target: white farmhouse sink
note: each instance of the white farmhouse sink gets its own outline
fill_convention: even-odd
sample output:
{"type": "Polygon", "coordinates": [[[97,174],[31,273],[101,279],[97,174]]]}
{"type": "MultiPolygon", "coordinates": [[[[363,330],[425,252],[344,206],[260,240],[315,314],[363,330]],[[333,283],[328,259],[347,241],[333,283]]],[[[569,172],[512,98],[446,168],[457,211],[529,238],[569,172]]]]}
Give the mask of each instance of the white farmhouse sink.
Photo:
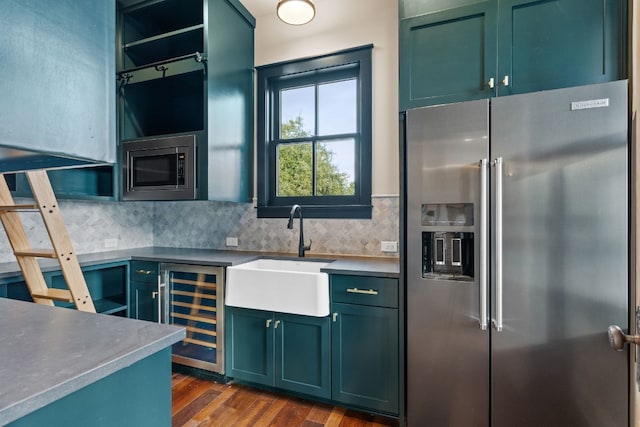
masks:
{"type": "Polygon", "coordinates": [[[225,299],[225,305],[231,306],[319,317],[329,316],[329,286],[327,273],[320,272],[321,268],[327,266],[330,262],[300,260],[267,259],[264,258],[227,268],[227,281],[225,299]]]}

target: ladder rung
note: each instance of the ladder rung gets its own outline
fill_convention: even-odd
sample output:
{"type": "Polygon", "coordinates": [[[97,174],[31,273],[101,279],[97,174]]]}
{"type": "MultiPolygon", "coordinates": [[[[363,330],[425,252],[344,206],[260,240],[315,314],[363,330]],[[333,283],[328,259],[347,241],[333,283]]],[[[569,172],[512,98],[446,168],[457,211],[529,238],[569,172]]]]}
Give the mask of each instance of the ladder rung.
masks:
{"type": "Polygon", "coordinates": [[[39,211],[38,205],[32,204],[16,204],[14,205],[0,205],[0,212],[5,211],[39,211]]]}
{"type": "Polygon", "coordinates": [[[14,253],[16,257],[20,256],[25,257],[52,258],[56,258],[56,255],[54,251],[50,249],[32,249],[27,251],[15,251],[14,253]]]}
{"type": "Polygon", "coordinates": [[[70,291],[65,289],[49,288],[42,293],[38,292],[33,292],[32,297],[36,298],[40,298],[68,302],[73,302],[73,298],[70,291]]]}

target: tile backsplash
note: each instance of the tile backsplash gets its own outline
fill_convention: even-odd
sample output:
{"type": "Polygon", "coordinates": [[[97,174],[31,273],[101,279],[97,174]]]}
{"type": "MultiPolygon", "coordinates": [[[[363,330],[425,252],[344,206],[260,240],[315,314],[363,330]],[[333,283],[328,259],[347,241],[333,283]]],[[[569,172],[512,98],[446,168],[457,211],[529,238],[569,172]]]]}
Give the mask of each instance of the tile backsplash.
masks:
{"type": "MultiPolygon", "coordinates": [[[[159,246],[228,249],[296,253],[298,244],[299,220],[295,221],[293,230],[286,229],[287,219],[257,219],[253,204],[203,201],[159,202],[115,202],[59,200],[61,210],[77,253],[81,254],[115,249],[106,247],[106,240],[117,239],[117,250],[149,246],[159,246]],[[238,247],[225,247],[226,237],[238,237],[238,247]]],[[[305,244],[313,241],[309,254],[334,254],[380,256],[397,256],[397,253],[381,253],[380,242],[386,240],[397,241],[399,237],[399,198],[395,196],[372,197],[373,206],[372,219],[362,220],[322,219],[304,219],[305,244]]],[[[51,247],[40,217],[37,213],[20,213],[33,247],[40,248],[51,247]]],[[[6,237],[0,238],[0,262],[15,261],[6,237]]]]}
{"type": "MultiPolygon", "coordinates": [[[[115,203],[116,202],[58,200],[64,221],[67,227],[75,249],[78,254],[97,252],[114,249],[105,247],[105,239],[117,239],[117,249],[126,249],[153,245],[153,211],[152,204],[147,202],[115,203]]],[[[50,242],[39,213],[29,212],[20,213],[26,231],[33,248],[51,248],[50,242]]],[[[0,262],[15,261],[10,245],[3,229],[0,233],[0,262]]],[[[34,203],[29,199],[22,199],[16,198],[16,203],[34,203]]]]}
{"type": "MultiPolygon", "coordinates": [[[[299,221],[296,217],[293,230],[286,229],[287,219],[257,219],[253,204],[244,204],[200,201],[196,202],[155,202],[154,207],[154,245],[160,246],[230,249],[297,253],[299,234],[299,221]],[[229,248],[225,246],[225,237],[238,237],[238,248],[229,248]]],[[[381,253],[380,242],[384,240],[398,241],[399,236],[399,197],[389,197],[373,197],[372,219],[362,220],[322,219],[304,219],[304,230],[305,244],[312,240],[311,250],[307,254],[331,254],[385,256],[397,256],[397,254],[381,253]]]]}

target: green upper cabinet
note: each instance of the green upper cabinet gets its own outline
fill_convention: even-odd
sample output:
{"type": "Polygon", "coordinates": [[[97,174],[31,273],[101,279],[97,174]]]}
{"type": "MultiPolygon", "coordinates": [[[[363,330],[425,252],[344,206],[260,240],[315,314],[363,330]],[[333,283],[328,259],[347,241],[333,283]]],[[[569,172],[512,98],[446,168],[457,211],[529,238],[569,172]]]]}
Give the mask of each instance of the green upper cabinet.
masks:
{"type": "Polygon", "coordinates": [[[0,149],[0,172],[99,163],[116,163],[115,122],[115,83],[113,77],[115,63],[113,54],[115,46],[115,0],[61,0],[54,2],[47,0],[12,1],[1,2],[0,24],[2,31],[0,50],[3,77],[0,81],[0,89],[4,102],[0,103],[0,145],[9,149],[0,149]]]}
{"type": "MultiPolygon", "coordinates": [[[[99,166],[65,169],[56,169],[47,171],[49,179],[57,199],[79,199],[102,200],[115,200],[115,194],[114,167],[110,165],[99,166]]],[[[15,173],[14,185],[10,185],[13,197],[32,197],[32,193],[25,174],[23,173],[15,173]]]]}
{"type": "Polygon", "coordinates": [[[495,40],[497,35],[497,19],[496,0],[491,0],[402,20],[400,24],[400,110],[427,105],[490,97],[494,92],[487,83],[495,71],[490,65],[495,62],[497,51],[495,40]]]}
{"type": "Polygon", "coordinates": [[[179,135],[195,135],[197,150],[197,199],[245,202],[251,200],[253,189],[253,83],[255,20],[238,0],[118,0],[117,50],[116,61],[117,68],[119,141],[179,135]]]}
{"type": "Polygon", "coordinates": [[[446,2],[439,0],[401,0],[400,8],[400,110],[422,106],[580,85],[622,79],[626,74],[626,6],[622,0],[540,0],[536,1],[496,0],[479,1],[461,0],[446,2]]]}
{"type": "Polygon", "coordinates": [[[626,9],[621,0],[566,0],[522,1],[501,1],[499,13],[499,55],[497,80],[498,94],[505,95],[552,89],[617,80],[626,77],[625,55],[626,45],[626,9]],[[509,76],[508,86],[502,83],[505,76],[509,76]]]}

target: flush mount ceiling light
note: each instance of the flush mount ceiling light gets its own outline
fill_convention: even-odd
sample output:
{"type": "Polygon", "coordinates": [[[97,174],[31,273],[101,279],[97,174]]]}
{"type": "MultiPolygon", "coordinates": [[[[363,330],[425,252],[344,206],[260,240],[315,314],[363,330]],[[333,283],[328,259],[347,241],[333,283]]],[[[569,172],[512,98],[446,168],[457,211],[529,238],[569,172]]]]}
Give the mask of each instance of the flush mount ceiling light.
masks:
{"type": "Polygon", "coordinates": [[[315,15],[315,6],[312,0],[279,0],[277,7],[277,15],[285,23],[293,25],[302,25],[311,21],[315,15]]]}

